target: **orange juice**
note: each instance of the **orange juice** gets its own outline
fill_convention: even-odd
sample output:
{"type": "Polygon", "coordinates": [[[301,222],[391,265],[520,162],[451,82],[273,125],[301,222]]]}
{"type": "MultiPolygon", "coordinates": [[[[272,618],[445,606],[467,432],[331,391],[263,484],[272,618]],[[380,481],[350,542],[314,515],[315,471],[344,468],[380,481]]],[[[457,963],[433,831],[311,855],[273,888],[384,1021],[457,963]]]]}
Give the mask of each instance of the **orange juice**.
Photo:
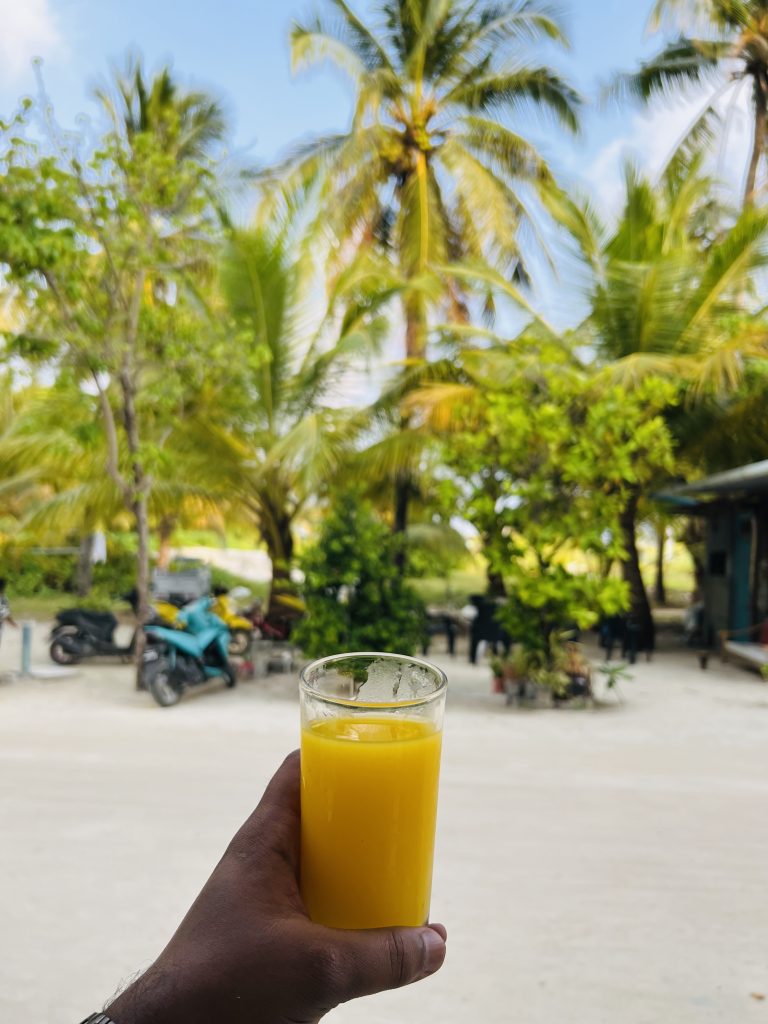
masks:
{"type": "Polygon", "coordinates": [[[302,731],[301,784],[302,841],[301,860],[301,891],[311,920],[335,928],[368,928],[425,925],[429,914],[442,735],[431,721],[372,716],[343,717],[315,722],[302,731]]]}

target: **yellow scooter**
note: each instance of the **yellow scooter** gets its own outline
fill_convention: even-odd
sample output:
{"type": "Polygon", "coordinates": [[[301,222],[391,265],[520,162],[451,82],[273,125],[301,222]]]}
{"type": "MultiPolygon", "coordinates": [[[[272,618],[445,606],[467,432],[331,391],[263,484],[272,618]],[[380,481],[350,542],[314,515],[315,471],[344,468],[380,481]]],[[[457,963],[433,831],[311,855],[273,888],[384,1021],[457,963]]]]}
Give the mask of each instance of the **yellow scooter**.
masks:
{"type": "Polygon", "coordinates": [[[254,630],[253,622],[239,614],[235,598],[236,594],[247,596],[249,595],[240,588],[230,592],[224,587],[213,587],[214,602],[210,611],[217,616],[227,625],[230,634],[229,649],[229,655],[241,657],[248,653],[253,638],[254,630]]]}
{"type": "Polygon", "coordinates": [[[181,610],[178,606],[169,602],[161,600],[156,600],[152,602],[152,609],[154,610],[158,625],[164,626],[170,628],[184,628],[179,619],[179,614],[181,610]]]}

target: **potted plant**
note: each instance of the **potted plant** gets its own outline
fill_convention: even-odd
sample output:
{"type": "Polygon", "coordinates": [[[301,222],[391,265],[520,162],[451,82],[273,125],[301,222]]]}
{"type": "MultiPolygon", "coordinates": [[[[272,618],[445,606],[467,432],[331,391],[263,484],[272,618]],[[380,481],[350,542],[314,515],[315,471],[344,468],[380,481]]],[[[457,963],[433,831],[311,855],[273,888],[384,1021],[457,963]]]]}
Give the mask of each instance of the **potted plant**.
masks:
{"type": "Polygon", "coordinates": [[[623,697],[621,692],[620,685],[623,682],[632,680],[632,676],[626,663],[609,663],[600,666],[599,671],[604,679],[604,686],[606,691],[614,693],[619,701],[623,703],[623,697]]]}
{"type": "Polygon", "coordinates": [[[570,634],[553,634],[550,638],[548,650],[539,649],[527,653],[529,669],[528,674],[530,681],[542,690],[551,694],[553,704],[557,707],[576,699],[590,699],[592,695],[591,676],[591,667],[582,652],[581,646],[568,638],[570,634]]]}
{"type": "Polygon", "coordinates": [[[492,692],[495,694],[502,694],[505,692],[504,683],[504,661],[495,655],[490,661],[490,665],[492,676],[492,692]]]}
{"type": "Polygon", "coordinates": [[[504,691],[507,695],[507,703],[511,705],[516,699],[519,703],[526,697],[528,690],[528,685],[532,680],[532,672],[533,664],[531,652],[527,651],[523,645],[518,644],[513,647],[503,666],[504,684],[504,691]]]}
{"type": "Polygon", "coordinates": [[[568,680],[566,688],[566,699],[574,699],[581,698],[592,699],[592,672],[590,664],[583,652],[582,645],[572,640],[566,640],[562,648],[560,659],[561,668],[568,680]]]}

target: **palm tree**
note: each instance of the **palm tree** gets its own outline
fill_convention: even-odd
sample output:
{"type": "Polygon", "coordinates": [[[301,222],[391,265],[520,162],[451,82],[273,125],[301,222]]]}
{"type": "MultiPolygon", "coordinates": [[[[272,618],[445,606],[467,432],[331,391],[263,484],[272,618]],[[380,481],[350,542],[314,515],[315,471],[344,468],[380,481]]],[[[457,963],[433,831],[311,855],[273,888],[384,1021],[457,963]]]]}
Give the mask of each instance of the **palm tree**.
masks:
{"type": "MultiPolygon", "coordinates": [[[[15,467],[9,469],[0,454],[0,536],[17,529],[29,500],[38,493],[38,482],[36,470],[28,467],[20,471],[15,467]]],[[[0,453],[14,433],[19,419],[28,402],[29,396],[27,392],[15,389],[12,371],[7,370],[0,374],[0,453]]]]}
{"type": "MultiPolygon", "coordinates": [[[[519,189],[525,185],[546,194],[554,186],[547,165],[534,147],[503,120],[527,107],[548,110],[568,131],[576,131],[579,97],[552,68],[529,61],[528,49],[545,40],[567,45],[561,24],[540,0],[517,0],[505,4],[483,0],[383,0],[377,25],[368,28],[345,0],[325,0],[329,16],[293,26],[292,55],[296,69],[329,59],[351,76],[356,93],[355,113],[349,132],[316,140],[298,149],[271,177],[289,188],[302,187],[325,171],[323,197],[322,217],[336,238],[363,244],[382,243],[406,281],[422,278],[437,265],[471,259],[493,264],[511,275],[521,270],[519,228],[529,217],[519,189]]],[[[416,289],[404,297],[406,353],[410,359],[424,354],[426,335],[426,297],[416,289]]],[[[454,288],[448,287],[457,317],[466,316],[454,288]]]]}
{"type": "MultiPolygon", "coordinates": [[[[35,538],[50,538],[60,541],[77,536],[80,548],[75,585],[79,596],[87,596],[92,584],[92,540],[95,530],[108,530],[126,518],[124,498],[115,482],[103,469],[107,457],[105,436],[99,422],[99,402],[71,381],[61,380],[54,386],[29,388],[17,397],[17,408],[0,435],[0,476],[5,494],[15,498],[15,515],[18,529],[35,538]]],[[[149,514],[162,536],[163,523],[197,522],[202,515],[212,515],[227,498],[197,484],[206,453],[186,450],[182,460],[176,444],[185,424],[180,422],[175,431],[156,439],[156,476],[149,499],[149,514]]]]}
{"type": "MultiPolygon", "coordinates": [[[[435,270],[466,261],[495,266],[510,279],[526,277],[519,236],[523,226],[535,229],[528,206],[531,194],[549,202],[556,190],[547,164],[531,143],[513,127],[512,118],[526,108],[547,111],[568,131],[576,131],[579,96],[555,70],[531,58],[538,43],[568,44],[561,23],[545,3],[535,0],[382,0],[375,23],[367,25],[346,0],[325,0],[327,15],[293,26],[292,55],[295,69],[329,60],[351,77],[356,94],[354,114],[349,131],[305,144],[265,176],[268,198],[309,193],[317,203],[321,225],[338,260],[347,260],[355,253],[374,251],[386,258],[400,277],[406,360],[423,359],[426,354],[430,306],[444,305],[451,320],[466,321],[470,314],[466,295],[455,277],[435,270]]],[[[416,487],[408,461],[395,475],[395,530],[406,531],[409,501],[416,487]]],[[[408,433],[408,417],[392,409],[394,431],[408,433]]]]}
{"type": "MultiPolygon", "coordinates": [[[[746,176],[744,205],[752,204],[757,196],[758,172],[768,153],[768,4],[763,0],[656,0],[651,23],[656,30],[666,22],[678,25],[681,34],[662,48],[658,54],[642,64],[637,72],[620,76],[615,89],[647,102],[656,96],[673,94],[687,87],[710,84],[716,88],[716,99],[749,84],[751,92],[753,127],[752,149],[746,176]],[[685,34],[685,29],[702,29],[698,35],[685,34]]],[[[705,121],[714,111],[714,97],[707,101],[702,117],[705,121]]],[[[696,125],[703,125],[700,117],[696,125]]]]}
{"type": "MultiPolygon", "coordinates": [[[[577,335],[597,352],[607,375],[630,388],[647,376],[669,377],[683,397],[683,412],[704,398],[728,395],[739,387],[747,366],[768,356],[768,330],[762,316],[750,315],[747,303],[755,274],[768,265],[768,212],[748,207],[730,227],[716,227],[710,198],[711,181],[701,173],[702,156],[675,159],[657,187],[640,177],[631,167],[627,169],[625,207],[616,228],[608,232],[588,205],[575,212],[572,226],[592,274],[591,313],[577,335]]],[[[652,616],[642,579],[635,535],[640,495],[639,487],[626,506],[623,524],[626,552],[625,575],[632,588],[634,614],[646,623],[652,616]]],[[[670,424],[681,439],[683,413],[670,414],[670,424]]]]}
{"type": "Polygon", "coordinates": [[[140,58],[129,54],[123,71],[113,68],[111,82],[95,90],[95,95],[104,106],[117,132],[125,135],[130,144],[143,133],[150,133],[167,142],[179,160],[204,161],[226,137],[228,126],[224,110],[220,102],[205,92],[181,89],[169,67],[163,67],[149,80],[146,75],[140,58]]]}
{"type": "Polygon", "coordinates": [[[291,589],[289,575],[293,557],[296,522],[339,473],[353,438],[364,424],[359,412],[340,408],[336,393],[348,366],[372,350],[385,325],[377,314],[374,300],[344,312],[335,300],[318,315],[316,282],[306,263],[289,250],[284,234],[254,231],[232,233],[222,261],[221,286],[227,312],[244,356],[218,394],[208,397],[206,408],[199,409],[185,437],[189,448],[207,454],[197,479],[220,492],[225,491],[248,512],[263,540],[274,566],[270,611],[276,610],[291,589]]]}

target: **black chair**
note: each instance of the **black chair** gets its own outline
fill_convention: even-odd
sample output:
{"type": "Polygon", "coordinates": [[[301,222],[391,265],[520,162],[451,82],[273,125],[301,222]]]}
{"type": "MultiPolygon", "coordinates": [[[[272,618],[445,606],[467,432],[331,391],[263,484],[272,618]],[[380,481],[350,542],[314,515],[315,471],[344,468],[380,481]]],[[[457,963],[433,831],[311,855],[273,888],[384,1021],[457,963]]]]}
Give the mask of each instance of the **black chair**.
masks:
{"type": "Polygon", "coordinates": [[[505,656],[509,654],[512,644],[512,638],[498,621],[497,616],[500,607],[503,602],[483,595],[474,595],[470,598],[470,602],[477,610],[478,614],[471,623],[469,653],[469,660],[471,664],[477,664],[477,654],[480,642],[487,642],[495,656],[501,647],[505,656]]]}
{"type": "Polygon", "coordinates": [[[422,647],[424,657],[429,653],[432,637],[444,634],[447,640],[448,651],[451,656],[455,656],[455,649],[458,627],[454,618],[449,614],[441,612],[433,612],[427,611],[424,640],[422,647]]]}
{"type": "Polygon", "coordinates": [[[636,664],[638,653],[645,652],[649,661],[655,649],[655,627],[652,619],[649,625],[645,625],[638,617],[624,614],[605,617],[598,627],[600,642],[608,661],[612,660],[614,651],[617,646],[621,647],[622,657],[631,664],[636,664]]]}

